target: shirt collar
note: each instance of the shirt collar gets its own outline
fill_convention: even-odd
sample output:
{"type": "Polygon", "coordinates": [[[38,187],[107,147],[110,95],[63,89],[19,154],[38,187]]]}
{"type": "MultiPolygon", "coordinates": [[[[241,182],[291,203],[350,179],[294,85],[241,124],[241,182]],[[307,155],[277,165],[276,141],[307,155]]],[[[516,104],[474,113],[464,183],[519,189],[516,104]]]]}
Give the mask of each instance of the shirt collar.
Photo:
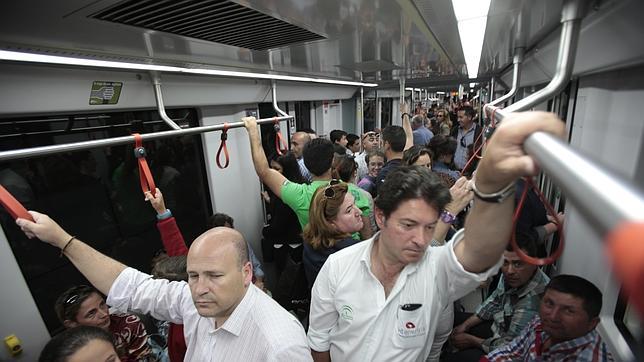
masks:
{"type": "MultiPolygon", "coordinates": [[[[599,342],[600,337],[596,329],[594,329],[582,336],[574,339],[561,342],[550,346],[548,350],[541,352],[550,354],[559,353],[570,353],[570,349],[573,347],[580,347],[592,343],[599,342]]],[[[542,339],[542,343],[551,337],[546,333],[546,332],[542,330],[540,317],[537,315],[538,320],[537,329],[537,333],[541,333],[544,338],[542,339]]]]}
{"type": "MultiPolygon", "coordinates": [[[[374,243],[379,240],[380,232],[379,230],[373,237],[362,242],[363,243],[367,243],[360,257],[360,261],[368,271],[371,271],[371,256],[374,243]]],[[[423,259],[427,257],[427,255],[430,251],[429,247],[425,252],[425,256],[416,263],[412,263],[405,265],[401,272],[400,271],[399,278],[403,275],[408,275],[416,271],[419,263],[423,261],[423,259]]]]}
{"type": "Polygon", "coordinates": [[[521,298],[527,295],[532,292],[535,294],[540,294],[544,289],[547,282],[547,277],[538,267],[534,274],[529,281],[525,285],[518,289],[506,287],[505,281],[503,277],[503,286],[508,294],[517,294],[518,297],[521,298]],[[542,290],[538,290],[539,287],[542,290]]]}
{"type": "Polygon", "coordinates": [[[242,327],[246,318],[248,318],[251,314],[250,312],[257,296],[258,289],[251,283],[247,289],[245,294],[241,301],[234,310],[230,316],[219,329],[225,330],[238,337],[242,331],[242,327]]]}

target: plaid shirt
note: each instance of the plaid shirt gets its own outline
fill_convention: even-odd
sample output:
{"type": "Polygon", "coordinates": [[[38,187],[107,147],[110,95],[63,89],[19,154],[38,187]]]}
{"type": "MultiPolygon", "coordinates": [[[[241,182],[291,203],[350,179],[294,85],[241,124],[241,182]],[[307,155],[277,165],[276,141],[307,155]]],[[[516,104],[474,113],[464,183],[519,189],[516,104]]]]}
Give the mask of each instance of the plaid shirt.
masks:
{"type": "Polygon", "coordinates": [[[571,362],[575,361],[582,362],[595,362],[614,361],[613,357],[608,351],[606,346],[602,341],[600,336],[595,329],[585,335],[574,339],[551,345],[549,349],[543,351],[541,345],[550,338],[541,328],[541,320],[537,315],[522,332],[522,333],[507,345],[493,351],[487,355],[487,360],[491,362],[516,361],[544,361],[571,362]],[[537,343],[537,334],[540,337],[541,343],[537,343]]]}
{"type": "Polygon", "coordinates": [[[526,285],[518,289],[512,288],[505,290],[505,280],[502,274],[498,286],[494,291],[476,311],[477,316],[483,320],[493,320],[492,329],[493,336],[483,341],[481,347],[486,353],[499,347],[506,344],[520,333],[523,329],[538,312],[541,297],[549,280],[549,278],[538,268],[526,285]]]}

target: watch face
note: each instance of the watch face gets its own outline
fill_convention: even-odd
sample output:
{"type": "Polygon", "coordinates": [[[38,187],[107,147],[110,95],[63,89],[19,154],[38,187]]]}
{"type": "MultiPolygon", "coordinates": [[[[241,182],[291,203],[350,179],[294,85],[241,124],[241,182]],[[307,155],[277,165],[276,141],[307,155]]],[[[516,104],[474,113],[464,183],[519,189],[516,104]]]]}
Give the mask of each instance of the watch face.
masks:
{"type": "Polygon", "coordinates": [[[454,223],[454,222],[456,218],[455,216],[448,212],[443,211],[441,214],[441,221],[443,221],[445,223],[450,224],[454,223]]]}

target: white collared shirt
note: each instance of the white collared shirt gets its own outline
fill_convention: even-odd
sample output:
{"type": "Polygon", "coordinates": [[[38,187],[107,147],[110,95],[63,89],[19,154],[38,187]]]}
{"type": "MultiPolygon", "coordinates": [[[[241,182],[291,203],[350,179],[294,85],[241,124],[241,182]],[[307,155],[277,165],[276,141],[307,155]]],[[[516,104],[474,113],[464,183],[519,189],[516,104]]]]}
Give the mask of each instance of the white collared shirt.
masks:
{"type": "Polygon", "coordinates": [[[330,351],[331,361],[424,361],[430,352],[439,320],[446,306],[476,288],[480,283],[496,273],[502,262],[501,255],[497,264],[482,274],[466,272],[456,258],[453,248],[462,240],[463,231],[459,231],[446,246],[428,248],[421,262],[405,265],[387,299],[383,286],[372,273],[370,256],[374,240],[380,236],[376,234],[373,238],[344,249],[331,255],[322,268],[313,286],[308,335],[309,346],[316,351],[330,351]]]}
{"type": "Polygon", "coordinates": [[[184,335],[187,347],[185,361],[312,361],[303,328],[298,320],[267,295],[252,284],[248,288],[241,302],[222,326],[216,329],[213,318],[200,317],[194,305],[187,282],[171,282],[161,279],[152,279],[151,276],[128,267],[119,275],[108,293],[107,304],[120,311],[133,311],[153,316],[154,318],[184,325],[184,335]]]}
{"type": "Polygon", "coordinates": [[[354,160],[358,165],[358,170],[356,180],[356,182],[360,181],[363,178],[368,175],[368,166],[366,163],[366,153],[367,152],[363,151],[356,156],[354,160]]]}

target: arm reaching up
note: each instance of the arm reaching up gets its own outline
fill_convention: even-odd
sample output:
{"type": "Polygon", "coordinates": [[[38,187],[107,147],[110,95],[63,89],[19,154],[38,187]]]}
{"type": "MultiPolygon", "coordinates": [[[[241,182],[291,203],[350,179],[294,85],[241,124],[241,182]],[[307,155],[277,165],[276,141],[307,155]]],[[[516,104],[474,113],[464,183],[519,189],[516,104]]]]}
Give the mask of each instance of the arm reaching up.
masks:
{"type": "Polygon", "coordinates": [[[145,192],[145,200],[150,202],[151,205],[157,213],[157,227],[160,233],[165,251],[170,256],[187,255],[188,251],[188,248],[177,224],[169,209],[168,210],[165,206],[163,195],[160,190],[157,188],[154,196],[151,192],[145,192]]]}
{"type": "Polygon", "coordinates": [[[409,105],[404,102],[400,104],[400,110],[402,117],[402,126],[405,132],[406,136],[406,143],[404,149],[405,151],[413,146],[413,133],[410,121],[409,109],[409,105]]]}
{"type": "Polygon", "coordinates": [[[268,162],[261,144],[261,139],[257,122],[254,117],[244,117],[242,119],[248,132],[251,149],[251,153],[254,167],[257,174],[261,181],[271,189],[275,195],[281,198],[281,187],[287,180],[284,176],[277,171],[270,168],[268,162]]]}
{"type": "Polygon", "coordinates": [[[112,285],[121,272],[127,267],[125,265],[102,254],[83,242],[73,237],[63,229],[53,220],[46,215],[33,211],[29,211],[35,222],[20,218],[16,220],[16,224],[22,229],[29,238],[37,238],[61,250],[70,260],[74,265],[89,281],[94,286],[102,293],[107,295],[112,285]]]}

